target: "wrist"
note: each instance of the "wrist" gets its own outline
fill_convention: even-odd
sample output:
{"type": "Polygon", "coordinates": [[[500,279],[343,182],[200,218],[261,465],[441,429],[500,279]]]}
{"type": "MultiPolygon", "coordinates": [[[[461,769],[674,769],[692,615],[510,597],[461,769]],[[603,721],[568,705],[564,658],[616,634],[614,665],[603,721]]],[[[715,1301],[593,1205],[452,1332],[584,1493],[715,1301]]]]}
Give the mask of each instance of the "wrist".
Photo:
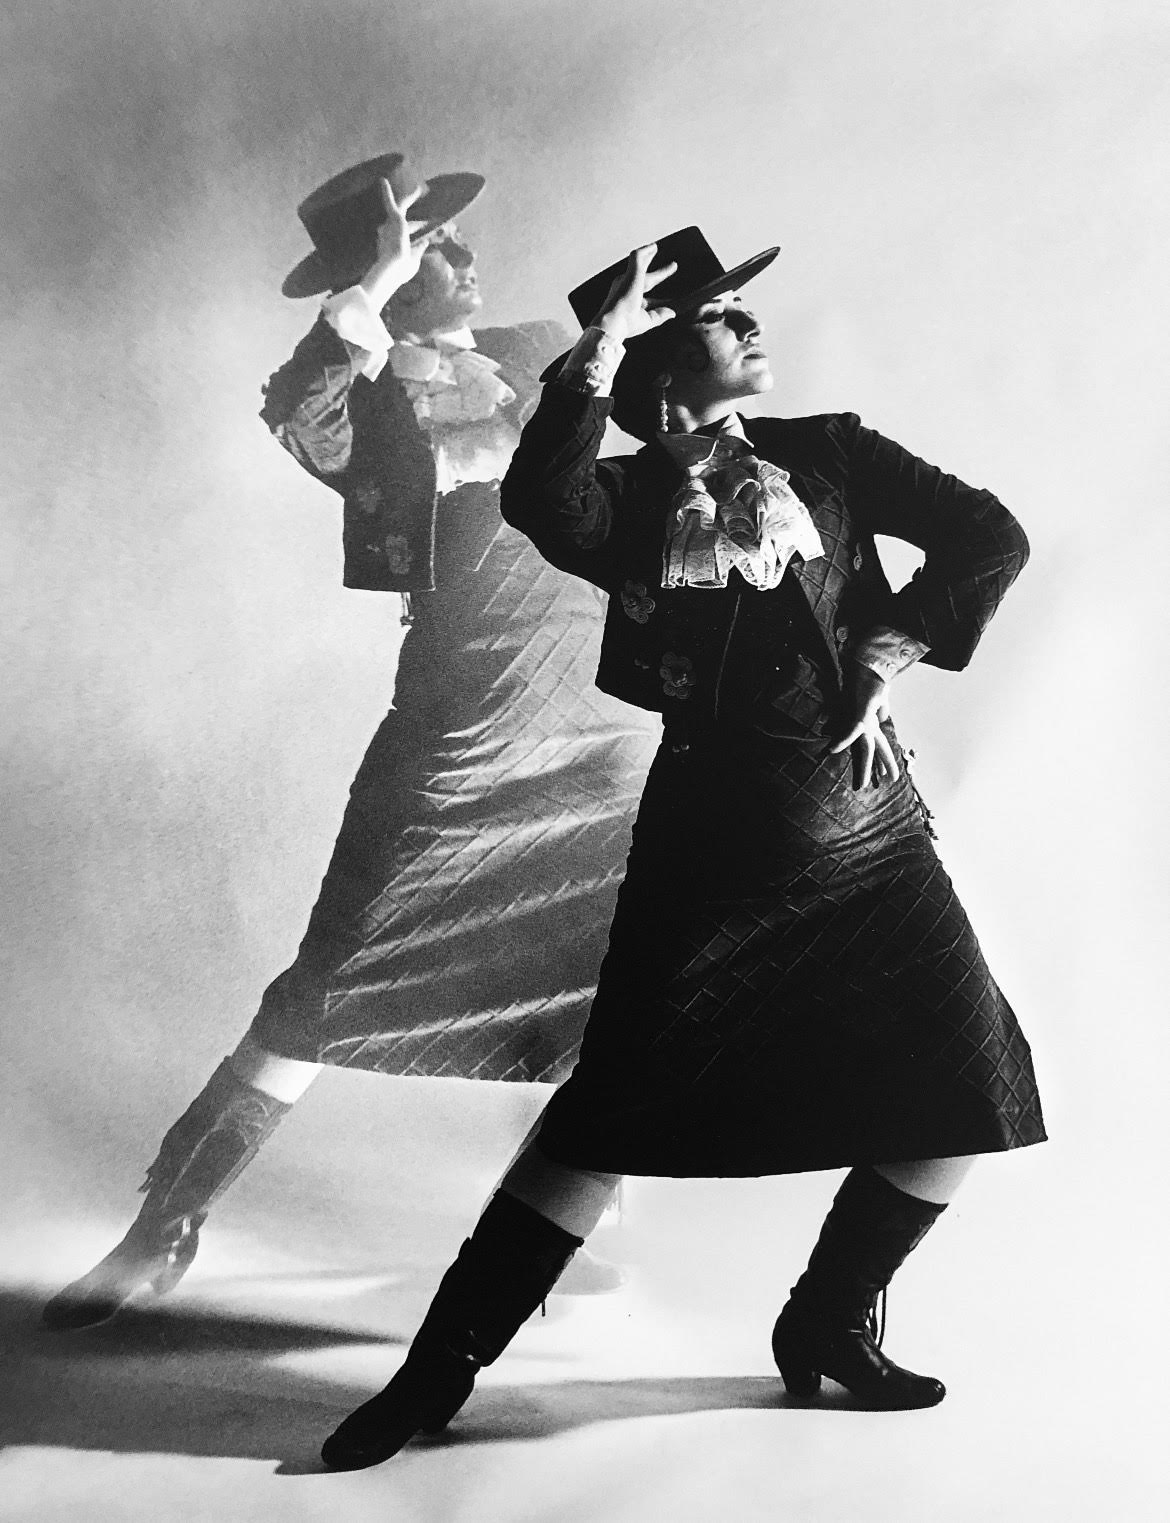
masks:
{"type": "Polygon", "coordinates": [[[859,691],[868,699],[879,699],[889,686],[891,677],[867,663],[853,658],[850,663],[855,689],[859,691]]]}
{"type": "Polygon", "coordinates": [[[377,309],[381,310],[388,300],[412,278],[409,272],[403,269],[400,262],[396,261],[386,264],[375,263],[357,283],[377,309]]]}
{"type": "Polygon", "coordinates": [[[609,339],[618,344],[624,344],[630,335],[629,326],[623,319],[612,313],[601,313],[587,327],[598,330],[609,339]]]}
{"type": "Polygon", "coordinates": [[[360,351],[359,360],[363,373],[373,377],[365,362],[372,359],[379,369],[394,341],[380,318],[381,309],[360,283],[326,297],[322,304],[322,315],[352,351],[360,351]]]}
{"type": "Polygon", "coordinates": [[[593,396],[605,396],[610,394],[612,381],[624,354],[623,344],[610,333],[596,325],[590,325],[584,332],[566,359],[557,378],[560,383],[593,396]]]}
{"type": "Polygon", "coordinates": [[[851,652],[854,661],[875,673],[880,679],[887,682],[916,662],[929,650],[928,646],[910,636],[889,627],[879,625],[868,629],[858,640],[851,652]]]}

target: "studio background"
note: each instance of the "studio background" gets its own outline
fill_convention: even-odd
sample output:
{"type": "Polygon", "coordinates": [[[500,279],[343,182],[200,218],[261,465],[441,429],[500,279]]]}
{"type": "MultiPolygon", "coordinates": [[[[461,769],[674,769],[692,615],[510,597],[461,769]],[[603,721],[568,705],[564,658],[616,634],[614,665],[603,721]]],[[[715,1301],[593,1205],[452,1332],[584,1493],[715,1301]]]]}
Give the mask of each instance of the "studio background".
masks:
{"type": "MultiPolygon", "coordinates": [[[[853,409],[866,423],[1004,500],[1028,529],[1034,556],[964,675],[916,670],[897,684],[895,714],[938,822],[941,852],[1034,1048],[1052,1143],[974,1173],[946,1248],[922,1285],[936,1316],[986,1324],[1022,1303],[1042,1329],[1013,1356],[1013,1385],[1066,1378],[1046,1357],[1076,1329],[1090,1383],[1117,1381],[1146,1410],[1139,1310],[1160,1308],[1166,1040],[1165,705],[1167,123],[1170,21],[1159,4],[1009,0],[742,0],[716,8],[689,0],[433,0],[428,4],[292,0],[45,0],[0,8],[3,436],[4,804],[0,825],[5,1060],[0,1074],[6,1282],[50,1288],[120,1236],[158,1138],[246,1028],[265,983],[293,957],[355,769],[392,692],[398,599],[341,589],[339,501],[286,458],[259,421],[260,387],[312,320],[313,304],[282,299],[279,281],[309,247],[293,208],[319,180],[355,159],[397,147],[427,172],[473,168],[488,187],[460,222],[479,250],[485,324],[570,315],[563,292],[631,246],[695,220],[728,265],[775,241],[784,252],[752,291],[778,383],[765,408],[791,415],[853,409]]],[[[403,1259],[427,1233],[454,1244],[540,1101],[534,1090],[327,1073],[219,1210],[199,1262],[212,1274],[352,1272],[403,1259]]],[[[632,1190],[628,1247],[669,1285],[679,1257],[693,1255],[731,1286],[753,1240],[806,1240],[824,1202],[824,1179],[736,1184],[645,1182],[632,1190]]],[[[1110,1410],[1065,1433],[1082,1501],[1114,1496],[1122,1420],[1110,1410]]],[[[46,1519],[60,1499],[43,1465],[20,1495],[46,1519]]],[[[775,1281],[742,1287],[747,1299],[775,1300],[797,1266],[794,1247],[775,1281]]],[[[1043,1517],[1043,1490],[1016,1514],[1043,1517]]]]}

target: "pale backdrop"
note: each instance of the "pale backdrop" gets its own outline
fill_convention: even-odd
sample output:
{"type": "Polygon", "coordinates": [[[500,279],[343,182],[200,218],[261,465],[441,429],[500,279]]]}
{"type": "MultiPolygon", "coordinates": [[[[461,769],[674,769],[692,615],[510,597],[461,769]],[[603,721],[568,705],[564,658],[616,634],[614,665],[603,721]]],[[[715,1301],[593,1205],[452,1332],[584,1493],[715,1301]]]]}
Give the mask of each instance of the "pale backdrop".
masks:
{"type": "MultiPolygon", "coordinates": [[[[1050,1210],[1043,1273],[1102,1309],[1133,1258],[1152,1268],[1166,1240],[1147,1204],[1162,1186],[1166,1032],[1165,590],[1167,557],[1166,140],[1170,26],[1164,5],[1100,0],[746,0],[720,5],[648,0],[332,0],[40,0],[0,11],[2,225],[4,789],[0,836],[4,1011],[4,1190],[18,1258],[47,1223],[104,1236],[130,1215],[133,1189],[162,1132],[244,1030],[264,983],[292,957],[362,749],[389,700],[398,629],[393,598],[341,590],[337,503],[282,455],[258,420],[259,388],[313,317],[278,294],[281,277],[308,247],[293,206],[317,181],[360,156],[399,147],[425,171],[478,169],[489,184],[462,223],[480,249],[485,323],[570,315],[562,292],[633,244],[697,220],[728,264],[776,241],[784,253],[753,289],[778,376],[770,407],[792,414],[844,409],[1007,502],[1030,532],[1034,558],[963,676],[919,670],[902,682],[896,711],[940,827],[940,847],[1035,1049],[1053,1142],[1025,1157],[986,1166],[979,1230],[995,1232],[997,1191],[1014,1204],[1020,1273],[1031,1263],[1027,1223],[1050,1210]]],[[[504,1157],[533,1096],[328,1074],[224,1211],[239,1232],[327,1210],[337,1256],[377,1254],[376,1188],[425,1201],[444,1179],[458,1214],[504,1157]]],[[[60,1236],[60,1266],[81,1268],[60,1236]]]]}

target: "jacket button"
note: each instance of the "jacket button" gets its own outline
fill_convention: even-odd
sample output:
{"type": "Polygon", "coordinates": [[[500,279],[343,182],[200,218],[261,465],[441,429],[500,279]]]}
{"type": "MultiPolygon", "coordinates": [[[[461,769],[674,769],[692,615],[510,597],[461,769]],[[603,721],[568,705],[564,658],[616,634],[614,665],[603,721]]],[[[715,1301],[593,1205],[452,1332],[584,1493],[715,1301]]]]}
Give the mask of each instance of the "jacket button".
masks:
{"type": "Polygon", "coordinates": [[[846,624],[842,624],[835,630],[835,638],[839,644],[845,644],[849,637],[849,626],[846,624]]]}
{"type": "Polygon", "coordinates": [[[644,670],[649,669],[649,663],[645,660],[638,658],[634,658],[634,664],[637,669],[644,670]]]}
{"type": "Polygon", "coordinates": [[[689,742],[683,741],[672,743],[671,748],[672,754],[682,754],[689,751],[689,742]]]}

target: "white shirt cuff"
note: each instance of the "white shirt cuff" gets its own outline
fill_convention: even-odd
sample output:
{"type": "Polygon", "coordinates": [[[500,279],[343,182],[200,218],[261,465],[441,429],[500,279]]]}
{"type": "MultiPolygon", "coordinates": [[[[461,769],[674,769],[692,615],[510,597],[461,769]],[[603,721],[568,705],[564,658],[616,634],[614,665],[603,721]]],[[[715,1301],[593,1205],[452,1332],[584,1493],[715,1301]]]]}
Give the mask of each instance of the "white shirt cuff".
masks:
{"type": "Polygon", "coordinates": [[[905,634],[886,626],[874,626],[863,635],[850,653],[855,660],[873,670],[883,681],[887,682],[918,660],[929,651],[929,646],[905,634]]]}
{"type": "Polygon", "coordinates": [[[624,345],[597,327],[587,327],[566,359],[557,377],[558,383],[592,396],[609,396],[611,389],[612,381],[625,352],[624,345]]]}
{"type": "Polygon", "coordinates": [[[394,342],[365,290],[359,284],[325,298],[321,313],[346,344],[359,371],[373,381],[383,368],[394,342]]]}

